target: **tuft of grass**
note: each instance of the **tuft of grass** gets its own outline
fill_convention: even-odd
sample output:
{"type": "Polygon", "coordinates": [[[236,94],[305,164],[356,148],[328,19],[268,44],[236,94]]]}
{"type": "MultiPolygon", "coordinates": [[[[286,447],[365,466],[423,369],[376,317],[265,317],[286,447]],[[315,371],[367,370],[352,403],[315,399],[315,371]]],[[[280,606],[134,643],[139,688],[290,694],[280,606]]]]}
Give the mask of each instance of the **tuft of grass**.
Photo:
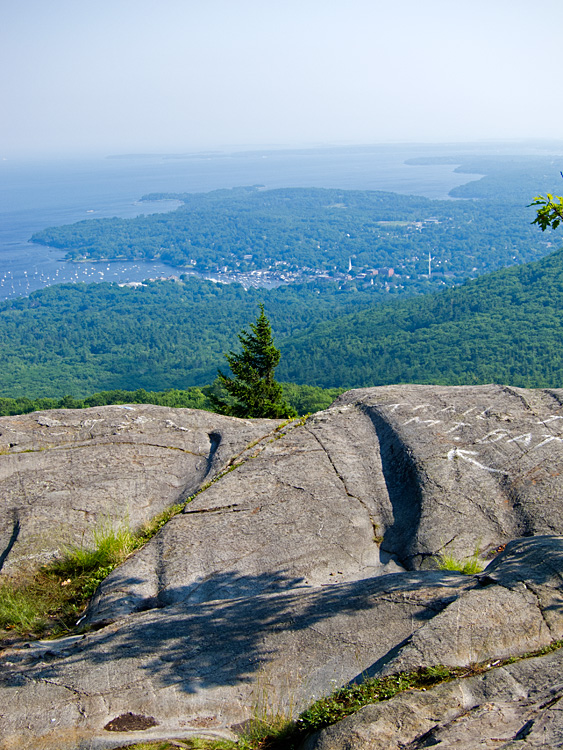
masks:
{"type": "Polygon", "coordinates": [[[142,543],[138,535],[133,534],[127,524],[113,525],[107,519],[93,531],[93,545],[88,547],[82,546],[72,546],[65,549],[62,557],[52,562],[45,570],[51,574],[63,580],[85,602],[95,591],[101,582],[142,543]]]}
{"type": "Polygon", "coordinates": [[[135,549],[139,546],[138,539],[130,530],[128,525],[122,524],[115,526],[108,520],[104,520],[101,524],[94,529],[92,536],[93,546],[74,545],[64,548],[62,557],[51,564],[51,569],[61,575],[75,575],[90,572],[101,567],[108,567],[119,564],[135,549]]]}
{"type": "Polygon", "coordinates": [[[12,630],[19,634],[45,629],[47,621],[44,611],[52,606],[52,598],[46,588],[42,591],[35,587],[35,591],[30,591],[30,586],[26,583],[15,584],[11,581],[0,582],[0,628],[7,630],[12,630]]]}
{"type": "MultiPolygon", "coordinates": [[[[293,721],[285,719],[271,723],[263,723],[258,719],[253,719],[249,721],[248,727],[241,734],[238,740],[233,746],[237,750],[258,750],[264,748],[284,748],[287,750],[292,747],[291,741],[295,733],[295,725],[293,721]]],[[[224,750],[213,745],[209,745],[209,750],[224,750]]],[[[229,750],[228,745],[225,750],[229,750]]]]}
{"type": "Polygon", "coordinates": [[[0,626],[5,632],[0,637],[10,637],[14,635],[34,638],[66,633],[73,626],[81,610],[79,593],[68,579],[64,580],[44,567],[31,576],[22,578],[10,578],[0,582],[0,626]]]}
{"type": "Polygon", "coordinates": [[[383,543],[384,537],[379,531],[380,527],[379,524],[375,523],[372,519],[373,533],[373,540],[376,544],[380,545],[383,543]]]}
{"type": "Polygon", "coordinates": [[[479,557],[481,549],[477,545],[472,555],[462,559],[457,558],[450,554],[445,552],[437,556],[437,563],[440,570],[460,572],[467,575],[474,575],[483,571],[485,566],[479,557]]]}
{"type": "Polygon", "coordinates": [[[0,627],[9,633],[25,637],[53,637],[67,633],[73,629],[88,600],[111,571],[126,559],[128,555],[143,543],[141,538],[131,532],[128,526],[124,524],[114,527],[107,519],[93,531],[93,543],[89,546],[68,546],[60,557],[43,566],[33,574],[16,577],[7,577],[0,582],[0,627]]]}
{"type": "Polygon", "coordinates": [[[285,747],[285,741],[290,739],[295,730],[295,724],[292,718],[293,714],[293,699],[289,684],[285,693],[290,696],[288,701],[282,701],[282,697],[273,692],[266,674],[261,674],[258,680],[252,718],[248,720],[239,735],[237,746],[238,750],[256,750],[256,748],[275,746],[285,747]],[[280,707],[285,703],[284,708],[280,707]]]}

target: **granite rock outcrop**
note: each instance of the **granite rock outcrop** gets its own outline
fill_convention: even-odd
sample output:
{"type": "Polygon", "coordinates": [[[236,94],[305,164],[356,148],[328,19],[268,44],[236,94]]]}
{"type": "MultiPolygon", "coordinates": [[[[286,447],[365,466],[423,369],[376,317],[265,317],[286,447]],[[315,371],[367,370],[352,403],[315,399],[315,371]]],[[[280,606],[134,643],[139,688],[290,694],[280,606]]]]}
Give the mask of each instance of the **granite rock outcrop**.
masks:
{"type": "MultiPolygon", "coordinates": [[[[531,391],[500,386],[450,387],[404,385],[348,391],[326,411],[284,426],[265,420],[247,422],[187,411],[143,407],[127,421],[149,415],[155,425],[172,420],[195,455],[174,472],[158,457],[152,465],[153,484],[140,479],[134,495],[147,516],[192,493],[212,476],[217,478],[143,548],[112,573],[100,587],[87,612],[88,622],[98,629],[83,636],[7,649],[2,654],[0,695],[7,710],[0,719],[0,749],[16,748],[25,730],[29,750],[111,749],[136,740],[207,733],[229,737],[265,697],[282,709],[302,710],[314,699],[351,680],[436,664],[462,666],[526,654],[563,637],[563,488],[559,479],[563,468],[563,390],[531,391]],[[461,560],[477,553],[486,569],[473,577],[437,569],[437,558],[445,553],[461,560]],[[124,725],[119,717],[145,717],[146,728],[113,732],[103,727],[124,725]],[[210,434],[222,433],[219,447],[210,460],[210,434]],[[162,475],[175,477],[161,498],[162,475]]],[[[350,728],[353,717],[309,740],[315,748],[395,747],[369,744],[385,724],[403,746],[424,747],[422,736],[432,730],[445,738],[470,715],[474,728],[485,715],[487,676],[436,688],[363,709],[357,717],[363,728],[350,728]],[[433,701],[437,695],[432,728],[423,723],[400,735],[401,711],[433,715],[423,701],[433,701]]],[[[540,721],[555,682],[534,688],[514,676],[517,664],[495,671],[509,692],[493,689],[489,702],[510,719],[511,738],[518,736],[517,722],[540,721]]],[[[114,418],[109,406],[88,412],[56,413],[55,420],[114,418]]],[[[54,418],[50,413],[22,418],[20,446],[30,443],[37,420],[54,418]]],[[[45,469],[42,452],[35,449],[28,459],[37,483],[45,469]]],[[[69,478],[74,457],[98,450],[97,442],[81,444],[66,464],[69,478]]],[[[144,477],[143,457],[148,439],[136,448],[140,477],[144,477]]],[[[60,425],[45,426],[44,442],[57,439],[60,425]]],[[[115,449],[113,444],[93,456],[92,468],[115,449]]],[[[114,467],[133,462],[116,450],[114,467]]],[[[104,480],[104,467],[81,476],[104,480]]],[[[558,652],[542,658],[559,664],[558,652]]],[[[26,499],[33,506],[33,484],[26,499]]]]}

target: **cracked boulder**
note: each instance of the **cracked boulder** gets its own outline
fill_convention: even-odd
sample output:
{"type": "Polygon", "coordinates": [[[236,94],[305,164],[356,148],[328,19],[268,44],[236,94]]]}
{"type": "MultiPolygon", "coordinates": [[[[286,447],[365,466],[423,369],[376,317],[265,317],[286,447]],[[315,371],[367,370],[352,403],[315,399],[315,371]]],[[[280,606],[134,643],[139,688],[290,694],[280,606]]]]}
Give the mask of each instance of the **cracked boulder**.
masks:
{"type": "Polygon", "coordinates": [[[563,469],[563,412],[561,391],[531,391],[494,386],[471,387],[393,386],[347,392],[328,410],[312,417],[303,425],[286,427],[283,439],[263,442],[254,457],[197,497],[142,550],[111,575],[101,587],[87,615],[91,623],[109,622],[131,612],[185,600],[195,602],[276,591],[279,572],[294,586],[323,586],[401,571],[437,566],[437,556],[446,553],[460,560],[479,551],[483,565],[512,539],[531,534],[563,534],[563,488],[559,479],[563,469]]]}
{"type": "Polygon", "coordinates": [[[172,504],[182,501],[226,467],[232,458],[245,449],[246,445],[272,431],[279,422],[274,420],[240,420],[201,411],[144,405],[102,406],[83,410],[60,410],[0,418],[0,568],[4,574],[48,561],[64,544],[88,542],[92,531],[98,524],[127,522],[134,530],[172,504]]]}

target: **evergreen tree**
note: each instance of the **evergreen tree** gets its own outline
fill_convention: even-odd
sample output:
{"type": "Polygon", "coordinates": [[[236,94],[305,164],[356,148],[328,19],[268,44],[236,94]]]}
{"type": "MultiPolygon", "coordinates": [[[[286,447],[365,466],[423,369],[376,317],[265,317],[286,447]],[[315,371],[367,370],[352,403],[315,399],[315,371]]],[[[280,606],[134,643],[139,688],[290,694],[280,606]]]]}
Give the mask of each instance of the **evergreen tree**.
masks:
{"type": "Polygon", "coordinates": [[[239,417],[258,417],[279,418],[296,416],[295,410],[284,401],[281,386],[274,379],[274,371],[279,362],[280,352],[273,344],[271,326],[264,312],[263,304],[260,304],[260,313],[255,323],[250,325],[251,332],[242,331],[239,336],[243,351],[238,355],[232,351],[225,355],[231,371],[234,377],[230,377],[218,371],[218,389],[209,393],[209,397],[215,409],[221,413],[239,417]],[[227,397],[221,395],[217,390],[226,392],[227,397]]]}

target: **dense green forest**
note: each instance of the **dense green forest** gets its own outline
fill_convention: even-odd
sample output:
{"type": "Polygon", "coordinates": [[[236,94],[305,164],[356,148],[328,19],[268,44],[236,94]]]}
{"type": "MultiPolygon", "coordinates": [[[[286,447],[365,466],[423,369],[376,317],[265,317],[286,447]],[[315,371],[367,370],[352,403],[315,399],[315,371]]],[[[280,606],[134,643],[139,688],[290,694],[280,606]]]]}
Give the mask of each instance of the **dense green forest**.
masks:
{"type": "Polygon", "coordinates": [[[357,284],[385,283],[410,292],[425,291],[417,286],[428,271],[428,253],[433,256],[432,275],[427,285],[436,289],[505,266],[537,259],[547,253],[549,240],[530,227],[533,211],[520,204],[479,201],[440,201],[385,192],[304,188],[265,190],[255,186],[200,194],[154,194],[144,197],[150,200],[176,198],[183,202],[176,211],[127,219],[97,219],[43,230],[32,236],[32,241],[65,250],[69,259],[157,259],[183,269],[190,268],[202,273],[217,272],[242,273],[263,270],[301,278],[321,275],[338,278],[348,273],[350,259],[357,284]],[[373,274],[375,270],[393,268],[394,276],[373,274]]]}
{"type": "Polygon", "coordinates": [[[236,347],[237,333],[256,317],[258,302],[263,301],[283,356],[276,373],[277,380],[326,387],[355,387],[404,382],[455,384],[495,382],[532,387],[563,386],[563,249],[539,261],[498,271],[445,291],[374,306],[371,295],[354,289],[342,290],[336,285],[322,293],[314,286],[293,285],[271,290],[245,290],[239,285],[220,285],[188,278],[183,282],[155,282],[133,289],[104,284],[55,286],[0,305],[0,344],[3,354],[0,394],[12,397],[83,397],[100,390],[180,389],[211,384],[224,361],[223,353],[236,347]]]}
{"type": "Polygon", "coordinates": [[[337,283],[324,285],[323,293],[314,285],[290,285],[268,291],[246,290],[239,284],[224,285],[188,277],[182,282],[152,282],[138,288],[120,287],[115,284],[68,284],[49,287],[22,298],[0,303],[0,346],[2,353],[2,368],[0,372],[0,396],[61,397],[68,394],[81,398],[100,390],[145,388],[152,391],[210,384],[216,376],[217,368],[225,365],[223,353],[236,346],[238,332],[256,317],[259,301],[264,300],[278,342],[306,329],[311,324],[373,305],[373,295],[355,288],[339,289],[337,283]]]}

